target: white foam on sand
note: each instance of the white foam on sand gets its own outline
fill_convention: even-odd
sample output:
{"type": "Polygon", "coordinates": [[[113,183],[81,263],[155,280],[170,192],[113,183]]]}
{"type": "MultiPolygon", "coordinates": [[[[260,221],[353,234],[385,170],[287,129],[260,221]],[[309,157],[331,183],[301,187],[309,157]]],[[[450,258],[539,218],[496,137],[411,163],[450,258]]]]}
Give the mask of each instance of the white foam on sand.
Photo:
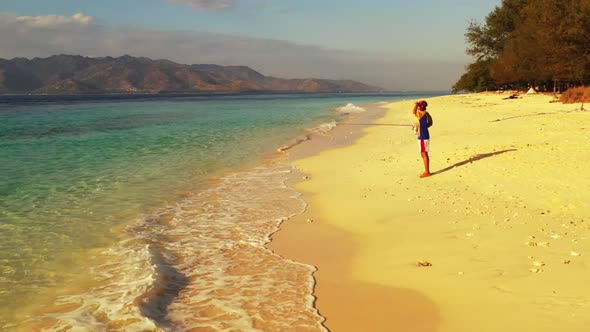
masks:
{"type": "Polygon", "coordinates": [[[74,307],[41,318],[52,318],[56,323],[45,330],[58,331],[71,329],[98,330],[143,330],[156,331],[202,329],[215,330],[251,330],[286,331],[295,328],[324,331],[323,318],[314,306],[315,267],[279,256],[265,247],[282,222],[304,211],[307,206],[298,193],[284,183],[294,167],[278,159],[273,163],[222,177],[212,186],[190,195],[179,202],[129,228],[130,239],[104,254],[110,257],[107,264],[93,268],[93,278],[100,282],[98,286],[83,294],[60,297],[55,305],[74,307]]]}
{"type": "Polygon", "coordinates": [[[321,134],[325,134],[329,132],[337,126],[337,123],[334,121],[331,122],[323,123],[315,127],[310,129],[309,131],[313,133],[321,134]]]}
{"type": "Polygon", "coordinates": [[[341,113],[351,114],[352,113],[361,113],[366,111],[364,108],[357,106],[351,103],[348,103],[348,104],[342,107],[337,108],[336,110],[341,113]]]}
{"type": "Polygon", "coordinates": [[[315,127],[307,129],[305,134],[297,138],[291,142],[277,149],[278,152],[283,152],[288,150],[295,146],[311,139],[311,136],[315,134],[324,135],[334,129],[338,124],[334,121],[331,122],[323,123],[315,127]]]}

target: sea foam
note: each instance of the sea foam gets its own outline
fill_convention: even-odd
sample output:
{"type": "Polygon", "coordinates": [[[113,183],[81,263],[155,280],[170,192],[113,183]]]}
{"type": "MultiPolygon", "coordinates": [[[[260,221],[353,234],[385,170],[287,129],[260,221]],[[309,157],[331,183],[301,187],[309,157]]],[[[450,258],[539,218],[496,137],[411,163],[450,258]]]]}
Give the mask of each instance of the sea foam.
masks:
{"type": "Polygon", "coordinates": [[[325,134],[329,132],[337,126],[337,123],[334,121],[331,122],[323,123],[317,126],[310,129],[309,131],[313,132],[311,133],[325,134]]]}
{"type": "Polygon", "coordinates": [[[56,304],[73,308],[43,318],[52,318],[57,323],[46,330],[55,331],[76,328],[95,330],[111,330],[113,325],[118,327],[114,330],[143,330],[158,331],[199,329],[218,330],[250,330],[287,331],[296,327],[325,332],[324,319],[314,306],[315,267],[287,259],[266,248],[272,234],[278,230],[281,223],[305,210],[307,205],[296,191],[284,183],[294,167],[279,159],[269,164],[245,171],[229,174],[217,180],[215,185],[189,196],[172,206],[149,217],[128,229],[131,239],[121,243],[120,248],[104,254],[111,256],[110,263],[94,268],[94,277],[101,283],[88,293],[60,298],[56,304]]]}
{"type": "Polygon", "coordinates": [[[341,113],[347,113],[345,114],[356,113],[361,113],[366,111],[364,108],[357,106],[351,103],[348,103],[348,104],[342,107],[337,108],[337,111],[341,113]]]}

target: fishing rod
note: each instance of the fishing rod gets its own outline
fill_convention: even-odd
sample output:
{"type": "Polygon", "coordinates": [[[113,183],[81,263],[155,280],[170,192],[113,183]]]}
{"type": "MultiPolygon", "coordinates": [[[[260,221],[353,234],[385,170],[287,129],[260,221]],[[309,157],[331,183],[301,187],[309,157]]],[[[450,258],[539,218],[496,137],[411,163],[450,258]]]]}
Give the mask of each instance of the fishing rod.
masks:
{"type": "Polygon", "coordinates": [[[338,125],[347,125],[372,126],[396,126],[407,127],[411,127],[414,125],[408,124],[388,124],[366,123],[344,123],[338,125]]]}

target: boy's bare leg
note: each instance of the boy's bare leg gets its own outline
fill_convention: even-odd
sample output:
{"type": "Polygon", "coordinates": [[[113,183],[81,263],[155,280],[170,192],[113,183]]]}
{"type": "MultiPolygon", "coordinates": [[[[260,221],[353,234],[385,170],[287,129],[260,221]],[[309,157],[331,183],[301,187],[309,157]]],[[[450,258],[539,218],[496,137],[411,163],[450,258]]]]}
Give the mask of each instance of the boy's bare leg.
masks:
{"type": "Polygon", "coordinates": [[[424,173],[420,175],[421,178],[430,176],[429,163],[429,159],[428,152],[421,152],[421,155],[424,163],[425,171],[424,173]]]}

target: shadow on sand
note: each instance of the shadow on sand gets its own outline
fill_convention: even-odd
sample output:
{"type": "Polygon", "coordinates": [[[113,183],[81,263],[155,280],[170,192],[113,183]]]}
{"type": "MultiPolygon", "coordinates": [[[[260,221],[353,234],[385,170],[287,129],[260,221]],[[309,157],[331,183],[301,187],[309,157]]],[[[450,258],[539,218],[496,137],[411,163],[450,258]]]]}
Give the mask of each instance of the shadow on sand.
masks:
{"type": "Polygon", "coordinates": [[[508,150],[503,150],[489,153],[479,154],[476,155],[466,160],[456,163],[445,168],[432,173],[432,175],[436,175],[450,170],[456,167],[462,166],[482,159],[490,157],[508,152],[517,151],[517,149],[506,149],[508,150]]]}

